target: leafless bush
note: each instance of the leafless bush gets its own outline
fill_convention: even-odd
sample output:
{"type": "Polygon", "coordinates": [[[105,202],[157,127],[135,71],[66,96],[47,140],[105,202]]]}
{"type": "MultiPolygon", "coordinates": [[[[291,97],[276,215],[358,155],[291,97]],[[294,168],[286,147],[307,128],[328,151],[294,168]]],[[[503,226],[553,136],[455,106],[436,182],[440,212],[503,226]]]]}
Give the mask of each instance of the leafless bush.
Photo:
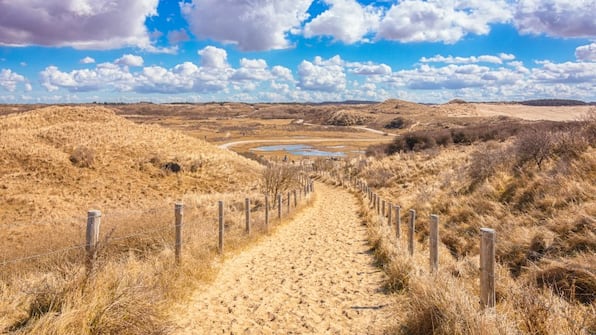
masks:
{"type": "Polygon", "coordinates": [[[515,145],[515,151],[518,164],[520,167],[528,162],[534,162],[539,169],[541,169],[544,162],[553,155],[555,147],[555,140],[553,134],[550,130],[534,128],[529,128],[528,131],[521,133],[517,138],[515,145]]]}
{"type": "Polygon", "coordinates": [[[273,196],[286,191],[293,186],[297,185],[299,170],[295,167],[283,164],[272,164],[263,170],[262,176],[263,184],[262,182],[263,191],[266,195],[273,196]]]}

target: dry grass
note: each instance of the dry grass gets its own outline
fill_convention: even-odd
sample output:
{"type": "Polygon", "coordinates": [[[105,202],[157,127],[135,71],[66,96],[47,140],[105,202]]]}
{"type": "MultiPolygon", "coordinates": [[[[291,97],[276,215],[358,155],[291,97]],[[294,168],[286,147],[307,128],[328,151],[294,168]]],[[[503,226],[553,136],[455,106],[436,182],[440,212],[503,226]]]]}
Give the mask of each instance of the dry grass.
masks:
{"type": "MultiPolygon", "coordinates": [[[[1,252],[3,260],[0,282],[0,332],[23,334],[169,334],[168,314],[172,301],[186,299],[198,283],[210,280],[216,270],[214,266],[221,258],[217,256],[217,200],[225,202],[226,252],[234,252],[253,242],[268,231],[264,223],[263,196],[260,189],[262,167],[254,162],[196,139],[156,126],[140,126],[116,116],[112,111],[99,107],[50,107],[0,118],[0,188],[0,202],[9,205],[0,207],[0,223],[3,227],[1,252]],[[91,272],[85,270],[84,243],[85,211],[92,207],[103,210],[98,258],[91,272]],[[183,252],[181,266],[174,265],[174,221],[173,204],[176,200],[184,202],[183,252]],[[251,197],[252,235],[245,234],[244,197],[251,197]],[[60,250],[31,260],[19,258],[60,250]],[[173,172],[174,163],[182,168],[178,173],[173,172]]],[[[271,210],[271,224],[279,224],[271,210]]]]}
{"type": "MultiPolygon", "coordinates": [[[[596,274],[594,270],[596,199],[596,150],[593,143],[581,146],[564,146],[562,151],[554,150],[539,163],[518,165],[515,140],[425,151],[418,153],[402,153],[380,159],[370,158],[363,162],[351,162],[356,177],[364,179],[385,199],[402,206],[402,235],[407,221],[407,209],[415,208],[417,213],[415,257],[408,257],[403,241],[396,241],[394,228],[387,227],[376,214],[365,209],[363,216],[369,227],[369,237],[379,261],[389,275],[387,287],[397,292],[399,322],[393,332],[403,334],[589,334],[596,332],[595,295],[596,274]],[[478,303],[478,258],[479,230],[482,226],[497,230],[498,285],[496,313],[482,313],[478,303]],[[439,214],[441,223],[440,272],[430,275],[428,268],[428,216],[432,213],[439,214]]],[[[572,136],[590,137],[581,131],[574,131],[572,136]]]]}

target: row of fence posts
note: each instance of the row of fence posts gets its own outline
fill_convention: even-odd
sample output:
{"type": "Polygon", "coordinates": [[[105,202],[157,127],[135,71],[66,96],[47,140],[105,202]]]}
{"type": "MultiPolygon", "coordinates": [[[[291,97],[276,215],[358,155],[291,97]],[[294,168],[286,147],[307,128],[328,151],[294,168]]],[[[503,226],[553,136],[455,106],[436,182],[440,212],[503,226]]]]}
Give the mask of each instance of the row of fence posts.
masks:
{"type": "MultiPolygon", "coordinates": [[[[102,212],[98,210],[89,210],[87,214],[86,237],[86,242],[85,246],[86,252],[86,265],[89,271],[93,268],[93,264],[97,256],[99,238],[102,212]]],[[[175,260],[176,264],[180,263],[182,255],[182,232],[184,212],[184,203],[178,202],[174,204],[175,218],[175,260]]],[[[301,190],[293,190],[287,193],[287,209],[286,214],[290,213],[292,201],[295,209],[298,205],[298,198],[300,195],[300,199],[309,197],[314,190],[314,183],[311,179],[305,178],[301,180],[302,186],[301,190]],[[293,194],[293,202],[291,198],[293,194]]],[[[223,254],[224,250],[224,235],[225,231],[224,208],[224,201],[218,201],[218,250],[219,254],[223,254]]],[[[245,231],[249,236],[251,233],[250,198],[245,198],[244,206],[245,212],[245,231]]],[[[267,230],[269,229],[270,217],[269,213],[270,209],[270,203],[269,196],[265,194],[265,219],[265,226],[267,230]]],[[[277,200],[278,218],[281,222],[283,215],[282,211],[283,199],[282,194],[277,194],[276,198],[277,200]]]]}
{"type": "MultiPolygon", "coordinates": [[[[486,228],[480,228],[480,303],[483,308],[491,308],[495,306],[496,299],[495,290],[495,246],[496,234],[494,229],[486,228]]],[[[354,186],[368,198],[370,207],[382,217],[387,217],[387,223],[391,225],[395,219],[396,236],[398,243],[400,243],[401,237],[401,209],[399,205],[394,205],[384,200],[367,185],[362,181],[355,181],[354,186]],[[395,209],[395,218],[394,220],[392,213],[395,209]]],[[[439,243],[439,216],[433,213],[430,217],[429,237],[430,269],[431,273],[436,273],[439,269],[439,255],[438,251],[439,243]]],[[[408,252],[411,257],[414,253],[414,239],[416,216],[416,211],[413,209],[409,209],[408,234],[407,238],[408,244],[408,252]]]]}

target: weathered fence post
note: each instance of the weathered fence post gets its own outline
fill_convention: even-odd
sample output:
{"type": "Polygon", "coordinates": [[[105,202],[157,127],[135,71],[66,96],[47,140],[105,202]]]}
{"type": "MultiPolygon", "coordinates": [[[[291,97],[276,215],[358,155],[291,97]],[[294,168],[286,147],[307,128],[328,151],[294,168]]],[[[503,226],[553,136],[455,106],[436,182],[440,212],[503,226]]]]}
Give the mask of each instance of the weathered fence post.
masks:
{"type": "Polygon", "coordinates": [[[85,247],[87,255],[87,266],[88,270],[91,270],[93,266],[93,263],[97,255],[97,246],[99,239],[99,235],[101,219],[101,211],[97,210],[89,210],[87,218],[86,235],[86,247],[85,247]]]}
{"type": "Polygon", "coordinates": [[[282,215],[282,195],[280,194],[277,195],[278,219],[280,219],[281,221],[282,215]]]}
{"type": "Polygon", "coordinates": [[[434,214],[430,216],[430,234],[429,238],[430,248],[430,266],[431,272],[438,272],[438,251],[439,231],[438,227],[439,221],[439,217],[434,214]]]}
{"type": "Polygon", "coordinates": [[[494,229],[484,228],[479,229],[481,233],[480,250],[480,268],[481,272],[480,283],[480,300],[482,308],[490,308],[494,307],[496,298],[495,293],[495,233],[494,229]]]}
{"type": "Polygon", "coordinates": [[[297,191],[295,190],[293,190],[294,202],[294,206],[296,209],[297,205],[297,191]]]}
{"type": "Polygon", "coordinates": [[[412,256],[414,253],[414,234],[415,224],[416,212],[414,209],[410,209],[410,219],[409,223],[408,242],[408,246],[409,254],[412,256]]]}
{"type": "Polygon", "coordinates": [[[380,215],[380,213],[381,199],[377,194],[377,198],[376,207],[377,215],[380,215]]]}
{"type": "Polygon", "coordinates": [[[246,233],[250,235],[251,231],[250,212],[250,200],[249,198],[245,198],[245,210],[246,228],[246,233]]]}
{"type": "Polygon", "coordinates": [[[269,228],[269,199],[268,195],[265,195],[265,225],[267,232],[269,228]]]}
{"type": "Polygon", "coordinates": [[[388,214],[387,223],[391,228],[392,220],[392,216],[393,206],[391,202],[388,202],[388,209],[387,216],[388,214]]]}
{"type": "Polygon", "coordinates": [[[290,212],[291,200],[291,194],[288,190],[287,197],[287,214],[291,213],[290,212]]]}
{"type": "Polygon", "coordinates": [[[218,249],[220,254],[223,254],[224,250],[224,204],[223,200],[218,202],[219,208],[218,206],[219,226],[219,238],[218,249]]]}
{"type": "Polygon", "coordinates": [[[381,216],[384,217],[385,217],[385,213],[386,201],[383,199],[381,203],[382,208],[381,209],[381,216]]]}
{"type": "Polygon", "coordinates": [[[184,203],[176,203],[175,206],[175,261],[178,265],[180,263],[182,247],[182,233],[183,215],[184,203]]]}

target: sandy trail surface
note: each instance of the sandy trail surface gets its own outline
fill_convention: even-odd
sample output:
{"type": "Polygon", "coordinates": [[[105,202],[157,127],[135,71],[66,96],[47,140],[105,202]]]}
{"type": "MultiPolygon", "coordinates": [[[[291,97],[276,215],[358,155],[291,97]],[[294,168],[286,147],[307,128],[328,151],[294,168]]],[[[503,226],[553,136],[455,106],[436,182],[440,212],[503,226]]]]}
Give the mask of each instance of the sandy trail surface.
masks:
{"type": "Polygon", "coordinates": [[[381,334],[389,323],[391,312],[391,298],[381,290],[386,275],[373,264],[373,257],[366,239],[366,228],[361,223],[356,212],[358,205],[354,196],[342,189],[317,184],[316,197],[313,204],[255,246],[224,262],[215,281],[197,291],[178,321],[177,334],[381,334]]]}

